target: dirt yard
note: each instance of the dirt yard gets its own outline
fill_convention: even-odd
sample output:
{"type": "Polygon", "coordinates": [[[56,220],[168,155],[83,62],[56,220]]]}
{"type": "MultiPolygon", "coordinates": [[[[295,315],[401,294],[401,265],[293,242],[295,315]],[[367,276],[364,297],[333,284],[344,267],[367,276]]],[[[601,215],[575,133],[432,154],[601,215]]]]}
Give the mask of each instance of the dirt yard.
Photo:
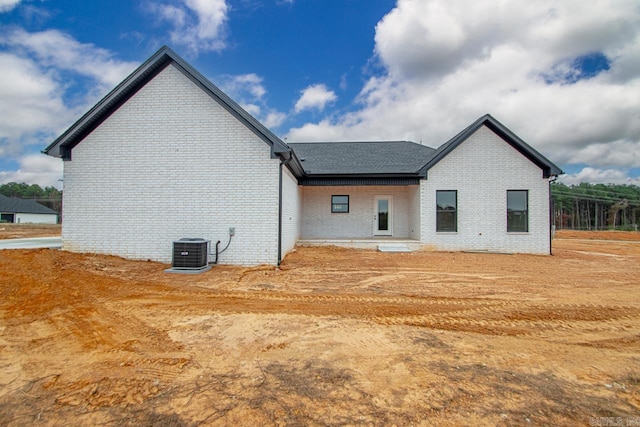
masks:
{"type": "Polygon", "coordinates": [[[0,240],[5,239],[40,237],[59,236],[61,233],[61,224],[16,224],[0,223],[0,240]]]}
{"type": "Polygon", "coordinates": [[[388,253],[334,248],[300,248],[286,257],[281,269],[266,267],[246,268],[218,266],[200,276],[166,274],[162,263],[126,261],[115,257],[73,254],[54,250],[0,251],[0,425],[126,425],[135,426],[256,425],[640,425],[640,234],[560,234],[554,242],[554,256],[506,255],[436,252],[388,253]]]}

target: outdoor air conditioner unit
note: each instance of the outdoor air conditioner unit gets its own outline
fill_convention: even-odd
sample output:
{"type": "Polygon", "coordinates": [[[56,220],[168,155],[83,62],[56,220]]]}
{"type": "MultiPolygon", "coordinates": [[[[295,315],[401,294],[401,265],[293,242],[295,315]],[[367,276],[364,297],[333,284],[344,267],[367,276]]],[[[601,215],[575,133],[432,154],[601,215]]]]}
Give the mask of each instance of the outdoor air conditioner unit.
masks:
{"type": "Polygon", "coordinates": [[[210,241],[200,238],[183,238],[173,242],[173,257],[172,268],[175,270],[200,270],[208,267],[208,246],[210,241]]]}

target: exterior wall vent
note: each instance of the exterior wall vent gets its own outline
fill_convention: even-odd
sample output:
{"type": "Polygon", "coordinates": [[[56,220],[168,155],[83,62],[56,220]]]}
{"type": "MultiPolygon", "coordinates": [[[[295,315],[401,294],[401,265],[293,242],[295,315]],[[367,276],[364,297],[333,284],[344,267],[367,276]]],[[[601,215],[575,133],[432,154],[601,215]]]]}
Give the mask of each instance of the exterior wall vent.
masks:
{"type": "Polygon", "coordinates": [[[183,238],[173,242],[173,255],[172,268],[175,270],[201,270],[208,267],[208,248],[210,241],[200,238],[183,238]]]}

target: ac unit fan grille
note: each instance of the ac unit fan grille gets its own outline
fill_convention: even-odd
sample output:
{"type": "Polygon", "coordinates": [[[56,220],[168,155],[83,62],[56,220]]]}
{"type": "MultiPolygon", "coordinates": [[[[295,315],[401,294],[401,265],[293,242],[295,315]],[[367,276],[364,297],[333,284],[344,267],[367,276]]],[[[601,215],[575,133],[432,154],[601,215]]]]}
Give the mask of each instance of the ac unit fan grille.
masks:
{"type": "Polygon", "coordinates": [[[208,263],[208,247],[209,241],[202,239],[189,239],[185,238],[173,242],[173,258],[172,267],[175,269],[202,269],[207,267],[208,263]]]}

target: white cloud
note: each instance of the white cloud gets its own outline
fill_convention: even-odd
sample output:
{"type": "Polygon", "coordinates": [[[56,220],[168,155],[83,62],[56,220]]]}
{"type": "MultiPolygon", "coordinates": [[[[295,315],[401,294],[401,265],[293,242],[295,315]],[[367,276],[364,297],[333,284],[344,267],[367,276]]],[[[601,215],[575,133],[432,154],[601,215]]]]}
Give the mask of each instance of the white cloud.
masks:
{"type": "Polygon", "coordinates": [[[301,91],[301,95],[294,107],[296,113],[306,110],[314,109],[323,110],[327,104],[335,102],[337,98],[337,96],[334,91],[330,90],[323,84],[313,84],[301,91]]]}
{"type": "Polygon", "coordinates": [[[399,0],[396,7],[376,25],[374,56],[383,68],[381,73],[369,78],[349,111],[340,115],[332,115],[290,130],[289,140],[410,139],[436,148],[483,114],[491,114],[556,163],[586,163],[598,169],[639,167],[640,146],[640,27],[640,14],[636,0],[604,0],[591,3],[587,9],[582,1],[570,0],[559,2],[551,0],[501,2],[489,5],[485,2],[452,2],[444,0],[399,0]],[[581,75],[577,58],[599,52],[608,59],[610,68],[588,78],[569,82],[567,78],[581,75]]]}
{"type": "Polygon", "coordinates": [[[225,0],[181,0],[168,3],[148,3],[148,9],[163,21],[169,22],[173,27],[169,34],[173,44],[184,46],[191,55],[197,55],[202,51],[220,51],[226,48],[225,29],[229,7],[225,0]]]}
{"type": "Polygon", "coordinates": [[[99,99],[133,70],[136,64],[117,60],[110,52],[90,44],[81,43],[67,34],[54,30],[30,33],[18,27],[0,33],[0,45],[3,49],[0,53],[0,154],[4,159],[20,161],[20,170],[0,172],[0,180],[20,180],[32,183],[40,183],[43,179],[53,185],[51,176],[57,172],[48,169],[46,156],[30,157],[27,153],[45,148],[53,139],[99,99]],[[43,178],[37,178],[38,167],[42,167],[43,178]]]}
{"type": "Polygon", "coordinates": [[[42,69],[34,62],[27,58],[22,58],[11,53],[0,53],[0,152],[3,156],[10,157],[18,154],[25,146],[33,142],[29,135],[33,135],[45,129],[51,131],[58,128],[70,120],[70,115],[62,99],[62,89],[59,83],[52,74],[42,69]]]}
{"type": "Polygon", "coordinates": [[[13,49],[33,56],[41,66],[68,71],[94,79],[104,88],[110,89],[116,85],[135,69],[138,63],[115,60],[111,52],[88,43],[81,43],[69,35],[57,30],[50,30],[31,33],[21,29],[16,29],[4,36],[2,42],[13,49]]]}
{"type": "Polygon", "coordinates": [[[259,120],[268,128],[276,128],[282,124],[287,118],[287,114],[276,110],[268,106],[267,91],[263,83],[263,78],[254,73],[231,76],[229,75],[220,77],[221,82],[220,86],[223,91],[242,106],[246,111],[259,120]]]}
{"type": "Polygon", "coordinates": [[[50,157],[43,154],[34,154],[24,156],[19,159],[20,166],[18,170],[14,171],[0,171],[0,183],[16,182],[19,183],[25,182],[31,184],[37,184],[42,187],[53,186],[60,189],[62,186],[60,181],[63,175],[63,162],[59,159],[50,157]]]}
{"type": "Polygon", "coordinates": [[[259,76],[253,73],[246,74],[231,76],[222,76],[222,89],[233,98],[243,98],[248,96],[254,99],[262,99],[266,93],[266,89],[263,85],[263,79],[259,76]]]}
{"type": "Polygon", "coordinates": [[[282,125],[282,124],[288,117],[286,113],[280,112],[276,110],[270,110],[262,120],[262,123],[268,128],[276,128],[282,125]]]}
{"type": "Polygon", "coordinates": [[[594,183],[592,184],[604,183],[634,185],[640,185],[640,177],[630,178],[628,175],[628,171],[616,169],[599,169],[590,167],[586,167],[577,173],[564,175],[559,178],[559,181],[568,185],[577,185],[583,182],[594,183]]]}
{"type": "Polygon", "coordinates": [[[241,107],[254,117],[256,117],[260,115],[262,109],[259,105],[253,104],[249,103],[251,104],[242,104],[241,107]]]}
{"type": "Polygon", "coordinates": [[[88,108],[108,90],[112,88],[134,69],[135,64],[114,59],[109,51],[79,42],[67,34],[54,30],[31,33],[19,28],[0,35],[0,45],[4,45],[7,50],[0,53],[0,148],[6,155],[15,156],[28,145],[39,144],[59,132],[84,110],[88,108]],[[67,96],[71,90],[79,91],[81,98],[67,96]],[[88,90],[81,86],[81,79],[89,79],[88,90]],[[74,98],[74,106],[69,102],[69,98],[74,98]]]}
{"type": "Polygon", "coordinates": [[[347,74],[345,73],[341,75],[339,86],[342,91],[344,91],[347,89],[348,85],[347,74]]]}
{"type": "Polygon", "coordinates": [[[8,12],[12,10],[19,4],[21,0],[0,0],[0,13],[4,12],[8,12]]]}
{"type": "Polygon", "coordinates": [[[449,5],[437,2],[400,1],[398,7],[385,16],[376,28],[375,47],[377,54],[392,75],[403,76],[427,75],[442,70],[449,69],[464,59],[465,35],[464,23],[460,21],[459,16],[454,16],[456,10],[449,5]]]}

